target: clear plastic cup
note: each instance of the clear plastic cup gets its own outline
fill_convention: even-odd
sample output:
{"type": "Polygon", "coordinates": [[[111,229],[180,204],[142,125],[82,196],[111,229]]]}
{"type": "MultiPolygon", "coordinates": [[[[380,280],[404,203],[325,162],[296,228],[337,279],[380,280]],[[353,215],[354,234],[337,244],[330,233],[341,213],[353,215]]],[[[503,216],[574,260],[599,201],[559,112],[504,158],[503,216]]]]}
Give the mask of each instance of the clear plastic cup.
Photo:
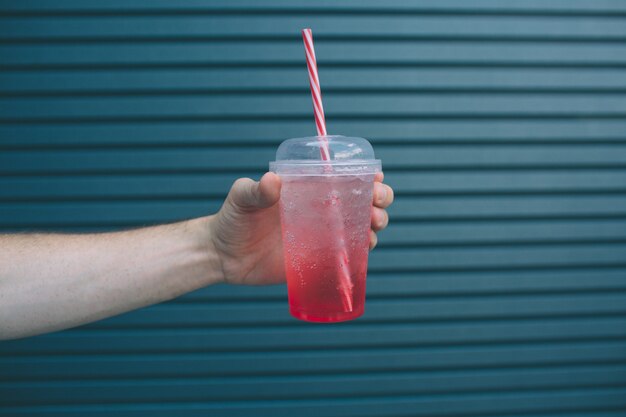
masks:
{"type": "Polygon", "coordinates": [[[381,161],[375,159],[374,152],[369,142],[362,138],[337,136],[288,139],[277,148],[276,161],[270,163],[270,170],[278,174],[282,181],[280,208],[285,265],[291,314],[298,319],[315,322],[336,322],[354,319],[362,315],[364,311],[366,279],[369,247],[373,183],[375,174],[381,170],[381,161]],[[322,160],[321,151],[325,145],[329,151],[331,160],[322,160]]]}

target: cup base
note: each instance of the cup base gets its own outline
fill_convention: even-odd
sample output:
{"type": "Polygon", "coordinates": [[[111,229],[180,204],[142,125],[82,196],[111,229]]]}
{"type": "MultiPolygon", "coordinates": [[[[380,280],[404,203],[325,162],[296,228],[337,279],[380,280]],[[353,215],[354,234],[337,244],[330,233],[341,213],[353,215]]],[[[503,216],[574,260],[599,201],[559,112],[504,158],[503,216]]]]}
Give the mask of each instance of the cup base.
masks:
{"type": "Polygon", "coordinates": [[[353,320],[363,315],[364,311],[363,307],[359,308],[350,312],[342,312],[335,314],[322,316],[308,313],[300,310],[294,309],[290,309],[290,314],[295,318],[304,321],[308,322],[321,323],[334,323],[346,321],[353,320]]]}

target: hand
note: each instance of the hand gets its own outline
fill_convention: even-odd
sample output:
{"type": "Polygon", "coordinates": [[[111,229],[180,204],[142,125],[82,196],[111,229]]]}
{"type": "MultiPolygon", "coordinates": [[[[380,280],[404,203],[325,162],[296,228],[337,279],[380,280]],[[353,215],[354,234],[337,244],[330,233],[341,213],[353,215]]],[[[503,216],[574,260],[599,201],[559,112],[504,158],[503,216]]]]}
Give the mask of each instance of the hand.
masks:
{"type": "MultiPolygon", "coordinates": [[[[224,281],[229,283],[255,285],[283,283],[285,278],[281,231],[278,200],[280,195],[281,181],[276,174],[266,173],[259,182],[246,178],[238,179],[233,185],[224,204],[218,213],[210,219],[209,227],[213,245],[221,260],[224,281]]],[[[370,249],[374,248],[377,242],[376,233],[388,225],[388,216],[385,209],[393,202],[393,191],[389,186],[382,184],[384,176],[380,172],[375,178],[371,224],[370,249]]]]}

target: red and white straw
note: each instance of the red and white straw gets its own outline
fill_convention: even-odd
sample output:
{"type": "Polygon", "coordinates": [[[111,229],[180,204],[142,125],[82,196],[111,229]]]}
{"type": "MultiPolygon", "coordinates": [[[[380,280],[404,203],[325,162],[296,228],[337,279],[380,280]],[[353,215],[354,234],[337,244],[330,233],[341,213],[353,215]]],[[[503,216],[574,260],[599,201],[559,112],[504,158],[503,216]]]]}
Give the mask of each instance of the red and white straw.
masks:
{"type": "MultiPolygon", "coordinates": [[[[323,137],[327,136],[324,111],[322,101],[321,91],[318,73],[312,33],[311,29],[307,28],[302,30],[302,34],[305,48],[308,71],[315,118],[318,136],[323,137]]],[[[330,153],[325,138],[321,151],[322,160],[330,160],[330,153]]]]}
{"type": "MultiPolygon", "coordinates": [[[[330,155],[321,92],[314,47],[312,33],[311,29],[307,28],[302,30],[302,34],[305,48],[308,71],[316,125],[318,134],[318,138],[321,143],[320,149],[321,159],[325,161],[330,161],[330,155]]],[[[336,226],[338,236],[340,244],[337,260],[339,264],[340,275],[339,280],[339,289],[342,294],[342,300],[344,311],[349,312],[353,311],[352,294],[353,286],[349,269],[349,260],[346,249],[345,238],[344,240],[345,233],[341,220],[336,226]]],[[[341,219],[341,213],[337,212],[332,216],[336,219],[341,219]]],[[[331,164],[328,164],[328,168],[332,170],[331,164]]]]}

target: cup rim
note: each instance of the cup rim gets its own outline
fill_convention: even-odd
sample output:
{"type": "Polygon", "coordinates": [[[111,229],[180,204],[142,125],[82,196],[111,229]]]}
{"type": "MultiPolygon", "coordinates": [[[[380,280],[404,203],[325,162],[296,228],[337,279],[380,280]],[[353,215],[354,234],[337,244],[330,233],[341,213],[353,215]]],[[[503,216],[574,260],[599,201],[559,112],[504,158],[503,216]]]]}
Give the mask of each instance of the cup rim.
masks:
{"type": "Polygon", "coordinates": [[[279,175],[294,176],[348,176],[373,175],[382,170],[382,165],[380,160],[355,160],[333,161],[292,160],[287,160],[283,161],[272,161],[269,165],[270,171],[279,175]]]}
{"type": "Polygon", "coordinates": [[[308,167],[315,166],[321,166],[321,167],[330,165],[333,166],[381,166],[381,159],[372,159],[364,160],[354,159],[352,160],[330,160],[326,161],[318,160],[290,160],[270,161],[270,167],[293,167],[304,166],[308,167]]]}

